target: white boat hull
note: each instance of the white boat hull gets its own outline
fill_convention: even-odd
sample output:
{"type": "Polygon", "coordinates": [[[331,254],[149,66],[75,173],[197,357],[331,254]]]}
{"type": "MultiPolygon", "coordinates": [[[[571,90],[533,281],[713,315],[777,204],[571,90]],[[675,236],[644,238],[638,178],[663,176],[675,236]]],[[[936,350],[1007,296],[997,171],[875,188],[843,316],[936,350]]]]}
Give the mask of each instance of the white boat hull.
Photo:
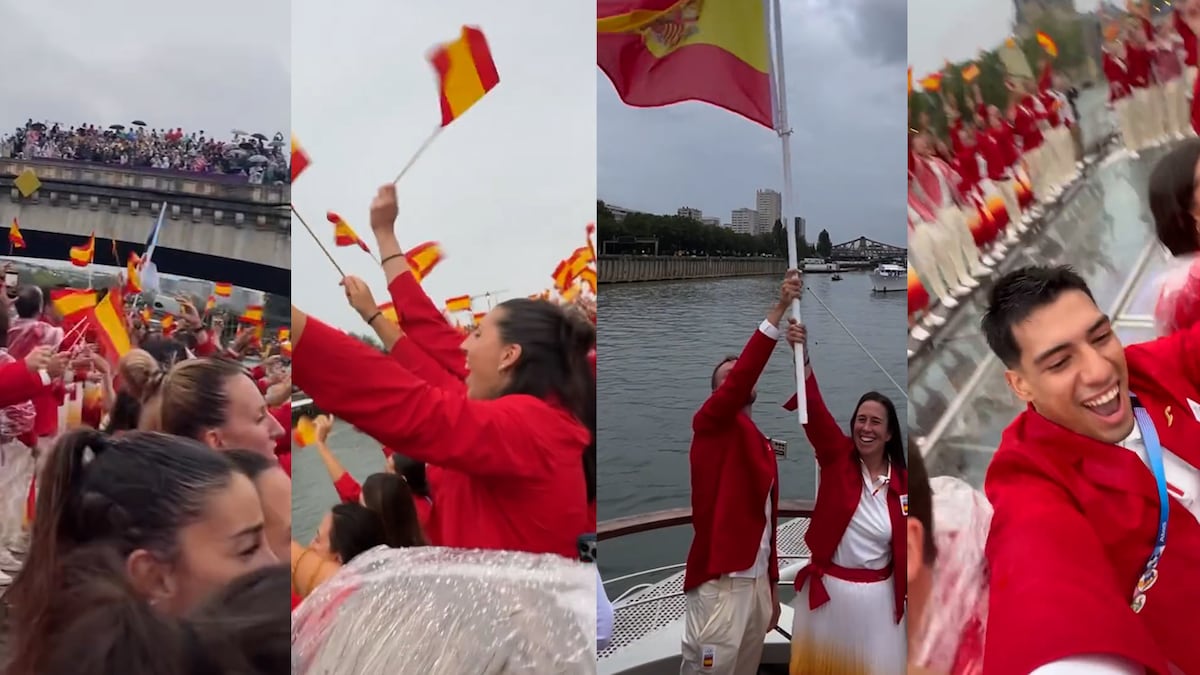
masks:
{"type": "Polygon", "coordinates": [[[907,290],[907,277],[883,275],[873,271],[871,274],[872,288],[873,292],[898,292],[907,290]]]}

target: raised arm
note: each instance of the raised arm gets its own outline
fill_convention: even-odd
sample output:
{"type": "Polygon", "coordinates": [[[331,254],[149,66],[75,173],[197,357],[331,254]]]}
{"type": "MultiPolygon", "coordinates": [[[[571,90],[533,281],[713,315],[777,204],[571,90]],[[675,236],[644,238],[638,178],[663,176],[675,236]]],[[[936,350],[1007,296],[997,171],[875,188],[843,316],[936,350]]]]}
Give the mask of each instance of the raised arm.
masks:
{"type": "MultiPolygon", "coordinates": [[[[805,388],[809,422],[804,427],[806,435],[813,447],[819,464],[825,466],[847,452],[852,446],[852,441],[841,429],[823,399],[812,368],[809,350],[805,348],[805,388]]],[[[804,326],[793,319],[789,324],[787,336],[788,341],[793,347],[806,344],[806,330],[804,326]]],[[[783,406],[786,410],[795,411],[798,406],[798,397],[794,394],[783,406]]]]}
{"type": "Polygon", "coordinates": [[[750,403],[751,394],[777,343],[779,336],[778,324],[794,299],[799,297],[802,287],[799,272],[791,271],[782,285],[779,299],[767,314],[766,318],[755,331],[723,381],[715,389],[696,414],[693,421],[693,428],[697,431],[724,426],[750,403]]]}
{"type": "Polygon", "coordinates": [[[314,421],[316,432],[315,447],[329,475],[333,485],[341,501],[348,503],[355,503],[359,501],[362,490],[361,486],[345,468],[327,445],[328,437],[332,427],[333,419],[326,415],[320,415],[314,421]]]}
{"type": "Polygon", "coordinates": [[[0,366],[0,407],[20,404],[50,390],[53,376],[50,371],[56,371],[60,375],[65,368],[65,356],[56,356],[49,347],[37,347],[22,361],[0,366]]]}
{"type": "Polygon", "coordinates": [[[989,673],[1027,673],[1070,656],[1106,657],[1131,661],[1155,672],[1168,673],[1167,666],[1146,627],[1129,608],[1131,588],[1118,588],[1115,574],[1089,521],[1073,507],[1073,498],[1039,474],[1002,459],[990,466],[985,489],[995,508],[986,550],[990,571],[990,594],[985,657],[989,673]]]}
{"type": "Polygon", "coordinates": [[[468,400],[459,392],[448,392],[430,385],[391,358],[298,311],[293,309],[294,353],[293,380],[325,410],[353,425],[386,446],[401,448],[412,459],[472,474],[529,478],[548,476],[563,461],[575,468],[591,436],[587,429],[566,412],[530,396],[511,395],[488,401],[468,400]],[[578,445],[579,453],[564,453],[561,449],[578,445]]]}

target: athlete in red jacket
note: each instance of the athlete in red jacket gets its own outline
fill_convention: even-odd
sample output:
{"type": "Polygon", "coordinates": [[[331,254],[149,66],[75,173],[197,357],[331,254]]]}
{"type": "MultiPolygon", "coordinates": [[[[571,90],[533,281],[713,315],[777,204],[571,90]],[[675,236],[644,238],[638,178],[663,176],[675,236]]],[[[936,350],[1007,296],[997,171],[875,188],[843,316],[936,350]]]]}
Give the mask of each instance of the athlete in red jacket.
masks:
{"type": "Polygon", "coordinates": [[[780,320],[802,289],[800,274],[792,271],[784,281],[778,300],[738,357],[724,359],[712,374],[712,393],[694,417],[690,461],[694,537],[688,554],[683,587],[687,597],[686,624],[682,647],[682,674],[719,673],[738,675],[757,673],[765,635],[776,623],[779,613],[776,586],[778,579],[775,533],[779,489],[777,465],[773,448],[751,418],[750,411],[756,397],[756,384],[778,342],[780,320]]]}
{"type": "Polygon", "coordinates": [[[1030,267],[1007,274],[994,286],[982,327],[992,349],[1008,369],[1004,375],[1014,393],[1030,405],[1006,430],[986,476],[985,491],[995,510],[986,551],[990,569],[990,605],[984,666],[986,673],[1025,675],[1052,663],[1066,673],[1069,666],[1104,664],[1114,673],[1200,673],[1200,650],[1196,649],[1195,608],[1200,605],[1200,507],[1200,326],[1151,342],[1124,347],[1082,279],[1065,267],[1030,267]]]}

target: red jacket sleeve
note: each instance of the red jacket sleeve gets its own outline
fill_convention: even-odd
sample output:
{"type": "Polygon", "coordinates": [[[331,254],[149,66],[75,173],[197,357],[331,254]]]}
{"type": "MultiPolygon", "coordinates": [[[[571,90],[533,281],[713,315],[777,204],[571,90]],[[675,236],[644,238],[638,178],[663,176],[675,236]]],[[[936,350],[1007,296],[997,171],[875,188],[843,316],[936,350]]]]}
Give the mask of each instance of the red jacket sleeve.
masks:
{"type": "Polygon", "coordinates": [[[293,365],[293,381],[313,398],[323,410],[353,425],[385,446],[402,447],[406,457],[473,475],[541,478],[553,475],[568,456],[574,467],[590,439],[590,432],[568,413],[534,397],[512,394],[492,400],[469,400],[460,393],[435,388],[384,354],[310,317],[302,339],[296,344],[293,365]],[[565,453],[562,448],[578,446],[578,453],[565,453]]]}
{"type": "Polygon", "coordinates": [[[1069,656],[1095,654],[1123,657],[1165,674],[1168,670],[1148,629],[1129,608],[1128,589],[1117,588],[1116,576],[1090,523],[1072,504],[1071,496],[1026,463],[997,457],[988,472],[984,488],[995,509],[985,550],[989,568],[989,612],[985,644],[985,672],[999,674],[1029,673],[1038,667],[1069,656]]]}
{"type": "Polygon", "coordinates": [[[334,481],[333,485],[342,502],[347,503],[358,503],[362,493],[361,485],[357,482],[349,472],[344,472],[338,480],[334,481]]]}
{"type": "Polygon", "coordinates": [[[197,357],[203,358],[215,355],[218,351],[218,344],[210,329],[205,328],[197,332],[197,336],[196,348],[194,352],[197,357]]]}
{"type": "Polygon", "coordinates": [[[266,371],[264,365],[258,364],[249,369],[249,373],[252,379],[254,379],[256,382],[261,379],[266,377],[266,371]]]}
{"type": "Polygon", "coordinates": [[[699,432],[717,427],[722,429],[746,406],[750,399],[751,394],[777,343],[756,328],[725,380],[710,396],[693,418],[693,430],[699,432]]]}
{"type": "Polygon", "coordinates": [[[389,293],[400,320],[400,324],[407,336],[417,342],[432,359],[457,378],[466,379],[465,357],[461,349],[462,337],[446,320],[411,273],[403,273],[389,285],[389,293]]]}
{"type": "Polygon", "coordinates": [[[415,342],[407,337],[403,337],[396,341],[390,353],[405,368],[431,385],[449,392],[460,392],[465,395],[465,385],[463,381],[453,375],[438,363],[415,342]]]}
{"type": "MultiPolygon", "coordinates": [[[[824,466],[842,455],[852,441],[841,429],[823,399],[814,373],[805,379],[806,400],[809,420],[804,429],[807,437],[813,446],[819,465],[824,466]]],[[[791,412],[798,408],[798,397],[794,395],[783,407],[791,412]]]]}
{"type": "Polygon", "coordinates": [[[22,403],[49,391],[49,387],[42,382],[40,374],[29,371],[24,362],[18,362],[0,366],[0,407],[5,407],[22,403]]]}

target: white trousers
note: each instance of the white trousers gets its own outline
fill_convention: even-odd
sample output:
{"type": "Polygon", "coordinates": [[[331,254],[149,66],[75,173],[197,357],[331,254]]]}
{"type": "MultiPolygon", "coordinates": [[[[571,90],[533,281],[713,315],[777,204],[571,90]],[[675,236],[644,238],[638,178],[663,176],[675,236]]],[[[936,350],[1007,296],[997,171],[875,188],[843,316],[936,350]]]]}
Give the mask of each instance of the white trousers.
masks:
{"type": "Polygon", "coordinates": [[[1047,189],[1045,171],[1045,163],[1043,157],[1045,146],[1044,141],[1042,146],[1023,152],[1023,158],[1029,177],[1031,189],[1036,203],[1045,198],[1047,189]]]}
{"type": "Polygon", "coordinates": [[[940,209],[937,215],[940,223],[947,235],[947,239],[951,245],[949,253],[955,262],[955,270],[960,281],[969,281],[975,272],[982,268],[979,251],[975,244],[966,219],[963,210],[953,205],[940,209]]]}
{"type": "Polygon", "coordinates": [[[1114,102],[1114,111],[1117,118],[1117,124],[1122,136],[1122,140],[1126,148],[1131,151],[1137,151],[1136,130],[1133,119],[1135,112],[1135,102],[1133,96],[1127,96],[1114,102]]]}
{"type": "Polygon", "coordinates": [[[958,287],[959,283],[948,254],[948,243],[936,224],[925,222],[917,224],[912,231],[909,242],[911,263],[929,292],[943,303],[952,297],[950,290],[958,287]]]}
{"type": "Polygon", "coordinates": [[[1164,123],[1167,133],[1186,135],[1189,122],[1190,114],[1183,78],[1176,78],[1169,81],[1162,87],[1164,103],[1165,117],[1164,123]]]}
{"type": "Polygon", "coordinates": [[[686,623],[681,652],[682,656],[681,675],[713,674],[718,675],[755,675],[760,665],[762,651],[772,612],[770,579],[765,576],[754,578],[733,577],[727,575],[702,584],[686,594],[686,623]]]}

